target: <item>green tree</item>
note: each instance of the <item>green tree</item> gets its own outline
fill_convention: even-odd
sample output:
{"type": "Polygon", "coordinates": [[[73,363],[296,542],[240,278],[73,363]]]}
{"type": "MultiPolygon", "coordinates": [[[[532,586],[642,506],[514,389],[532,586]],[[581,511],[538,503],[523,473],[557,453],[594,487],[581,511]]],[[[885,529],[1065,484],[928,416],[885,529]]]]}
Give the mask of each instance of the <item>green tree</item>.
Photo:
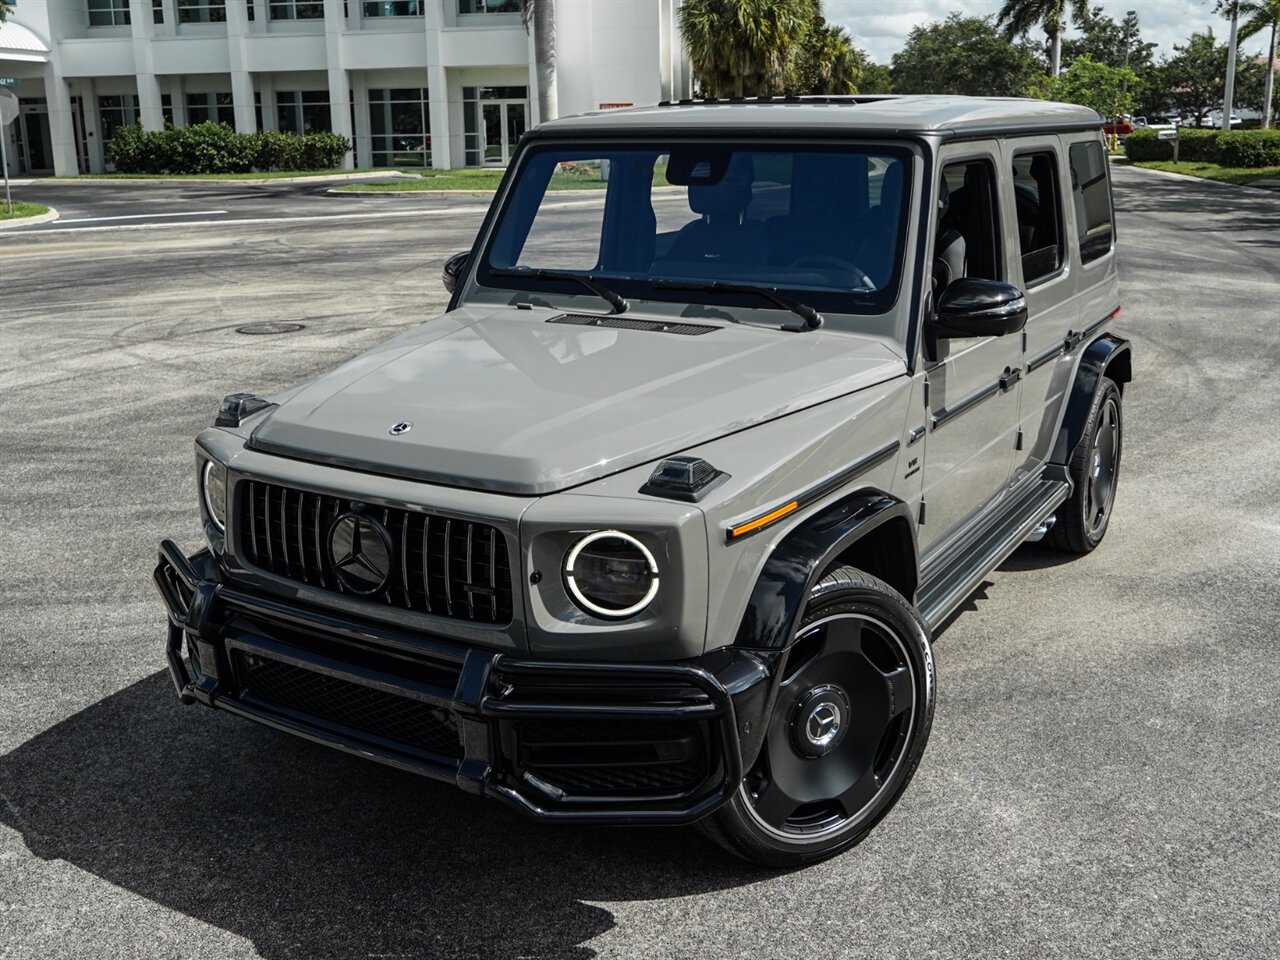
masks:
{"type": "Polygon", "coordinates": [[[702,95],[712,97],[770,95],[783,92],[794,70],[794,61],[812,27],[815,7],[814,0],[686,0],[680,8],[679,24],[702,95]]]}
{"type": "Polygon", "coordinates": [[[0,0],[0,23],[4,22],[7,16],[9,4],[10,0],[0,0]]]}
{"type": "Polygon", "coordinates": [[[1024,47],[1016,46],[997,29],[991,18],[966,17],[957,12],[950,15],[946,20],[916,27],[911,32],[903,49],[892,58],[892,84],[895,92],[905,94],[952,94],[982,96],[1021,96],[1038,68],[1037,59],[1024,47]]]}
{"type": "Polygon", "coordinates": [[[888,94],[894,92],[891,71],[888,65],[869,62],[864,66],[859,91],[865,94],[888,94]]]}
{"type": "Polygon", "coordinates": [[[1277,34],[1280,30],[1280,0],[1241,0],[1240,11],[1243,21],[1239,27],[1238,35],[1241,42],[1269,29],[1269,38],[1267,70],[1264,76],[1264,86],[1262,97],[1263,127],[1270,127],[1272,122],[1275,93],[1274,81],[1277,68],[1277,34]]]}
{"type": "Polygon", "coordinates": [[[1080,36],[1062,39],[1062,63],[1066,69],[1077,59],[1088,56],[1097,63],[1115,67],[1128,67],[1139,73],[1152,66],[1153,52],[1158,44],[1143,41],[1138,17],[1136,11],[1128,11],[1122,21],[1118,22],[1106,14],[1101,6],[1095,6],[1074,23],[1080,36]]]}
{"type": "Polygon", "coordinates": [[[786,92],[797,94],[848,94],[858,92],[867,59],[865,53],[856,47],[845,29],[826,22],[819,2],[814,2],[814,13],[811,25],[798,51],[786,85],[786,92]]]}
{"type": "Polygon", "coordinates": [[[1050,51],[1050,74],[1056,77],[1061,71],[1061,56],[1062,32],[1066,26],[1068,12],[1077,22],[1088,17],[1088,0],[1005,0],[997,16],[997,26],[1003,27],[1008,39],[1027,35],[1037,26],[1042,27],[1049,39],[1050,51]]]}
{"type": "Polygon", "coordinates": [[[1096,62],[1086,54],[1073,62],[1069,68],[1056,78],[1044,78],[1043,98],[1090,107],[1109,119],[1132,112],[1135,104],[1134,94],[1130,89],[1137,79],[1136,73],[1125,66],[1115,67],[1096,62]]]}
{"type": "Polygon", "coordinates": [[[1174,55],[1163,67],[1170,104],[1184,116],[1195,117],[1195,126],[1201,126],[1210,111],[1221,107],[1228,54],[1226,44],[1217,44],[1211,28],[1202,33],[1194,33],[1184,46],[1174,45],[1174,55]]]}

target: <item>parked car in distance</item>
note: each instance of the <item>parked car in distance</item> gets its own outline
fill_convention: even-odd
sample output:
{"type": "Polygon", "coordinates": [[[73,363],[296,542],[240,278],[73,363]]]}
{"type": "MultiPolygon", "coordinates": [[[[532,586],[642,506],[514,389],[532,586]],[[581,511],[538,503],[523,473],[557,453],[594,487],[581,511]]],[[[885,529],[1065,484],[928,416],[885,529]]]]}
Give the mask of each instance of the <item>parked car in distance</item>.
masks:
{"type": "Polygon", "coordinates": [[[1179,117],[1167,115],[1149,115],[1147,116],[1139,116],[1134,119],[1135,128],[1163,129],[1173,129],[1180,125],[1182,121],[1179,117]]]}
{"type": "MultiPolygon", "coordinates": [[[[179,697],[451,785],[548,823],[699,824],[716,843],[754,863],[788,867],[819,861],[858,844],[893,807],[913,777],[928,742],[937,695],[931,638],[1020,543],[1039,538],[1068,555],[1093,551],[1109,528],[1122,456],[1122,390],[1131,377],[1130,345],[1110,329],[1120,311],[1109,167],[1099,114],[1080,105],[1002,98],[837,96],[676,102],[552,120],[525,134],[471,249],[445,262],[448,310],[318,378],[272,397],[232,393],[195,443],[195,492],[207,544],[190,556],[166,539],[154,577],[168,611],[167,662],[179,697]],[[565,200],[552,178],[580,167],[610,171],[602,188],[565,200]]],[[[1087,641],[1086,596],[1034,611],[1087,641]]],[[[1007,731],[964,730],[993,754],[1007,748],[1007,731]]],[[[1033,695],[1021,720],[1032,727],[1045,719],[1033,695]]],[[[191,750],[192,765],[222,755],[191,750]]]]}
{"type": "Polygon", "coordinates": [[[1115,136],[1122,142],[1135,128],[1132,118],[1128,117],[1118,117],[1103,126],[1103,132],[1109,136],[1115,136]]]}

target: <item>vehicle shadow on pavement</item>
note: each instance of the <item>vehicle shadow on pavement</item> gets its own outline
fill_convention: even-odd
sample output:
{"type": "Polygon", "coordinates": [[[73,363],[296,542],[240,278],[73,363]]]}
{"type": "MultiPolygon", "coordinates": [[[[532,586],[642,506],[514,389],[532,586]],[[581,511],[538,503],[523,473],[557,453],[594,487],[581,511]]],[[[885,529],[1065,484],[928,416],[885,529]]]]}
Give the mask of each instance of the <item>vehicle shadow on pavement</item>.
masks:
{"type": "Polygon", "coordinates": [[[0,822],[20,832],[29,850],[43,859],[57,858],[162,905],[244,937],[266,958],[409,957],[593,957],[585,943],[615,926],[609,910],[590,901],[663,899],[751,883],[770,875],[724,855],[690,829],[555,828],[528,822],[492,802],[471,798],[443,785],[317,746],[223,714],[179,706],[167,675],[161,671],[92,705],[0,758],[0,822]]]}

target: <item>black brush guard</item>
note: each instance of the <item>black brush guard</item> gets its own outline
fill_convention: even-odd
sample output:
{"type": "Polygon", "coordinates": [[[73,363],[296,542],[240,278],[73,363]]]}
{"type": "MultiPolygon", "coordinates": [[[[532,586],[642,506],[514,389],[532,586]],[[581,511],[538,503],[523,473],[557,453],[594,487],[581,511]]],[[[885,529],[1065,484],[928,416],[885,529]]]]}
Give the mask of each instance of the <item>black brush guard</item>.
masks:
{"type": "Polygon", "coordinates": [[[216,561],[207,549],[187,558],[172,540],[161,543],[155,580],[168,611],[167,659],[177,692],[184,703],[202,703],[316,742],[455,785],[470,793],[497,798],[535,818],[549,821],[630,824],[682,824],[701,819],[731,798],[760,743],[771,685],[771,662],[751,652],[727,647],[697,661],[674,663],[592,663],[519,658],[354,620],[315,608],[242,591],[223,581],[216,561]],[[597,730],[634,730],[626,742],[580,743],[597,730]]]}

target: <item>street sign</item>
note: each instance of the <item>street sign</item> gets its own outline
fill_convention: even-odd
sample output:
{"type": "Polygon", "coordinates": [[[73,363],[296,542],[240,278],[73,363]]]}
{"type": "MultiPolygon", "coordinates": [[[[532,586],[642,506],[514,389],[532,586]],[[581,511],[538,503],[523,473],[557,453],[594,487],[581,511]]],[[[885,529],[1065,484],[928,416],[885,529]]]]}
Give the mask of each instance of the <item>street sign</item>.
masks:
{"type": "Polygon", "coordinates": [[[1158,139],[1164,141],[1178,140],[1178,132],[1175,128],[1169,130],[1161,130],[1157,132],[1158,139]]]}
{"type": "Polygon", "coordinates": [[[20,85],[20,79],[15,77],[0,77],[0,87],[14,87],[20,85]]]}
{"type": "Polygon", "coordinates": [[[0,127],[7,125],[17,117],[19,112],[19,101],[16,95],[7,90],[0,90],[0,127]]]}

